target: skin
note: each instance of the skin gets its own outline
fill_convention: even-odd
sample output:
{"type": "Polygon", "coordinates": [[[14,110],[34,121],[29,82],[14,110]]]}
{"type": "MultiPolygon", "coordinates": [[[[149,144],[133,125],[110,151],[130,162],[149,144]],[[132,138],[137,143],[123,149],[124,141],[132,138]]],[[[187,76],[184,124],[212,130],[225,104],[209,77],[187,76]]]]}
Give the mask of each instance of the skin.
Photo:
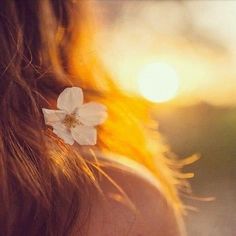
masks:
{"type": "Polygon", "coordinates": [[[90,191],[90,199],[89,201],[82,199],[81,219],[85,217],[87,207],[90,206],[90,212],[88,218],[87,223],[83,224],[82,235],[91,236],[159,236],[177,236],[184,235],[181,228],[180,220],[177,219],[172,208],[167,202],[156,182],[152,179],[151,175],[148,171],[143,169],[142,176],[139,171],[143,168],[136,169],[128,168],[117,165],[108,165],[102,169],[109,175],[109,176],[124,192],[126,195],[125,197],[107,178],[100,176],[98,181],[103,194],[93,188],[90,191]]]}

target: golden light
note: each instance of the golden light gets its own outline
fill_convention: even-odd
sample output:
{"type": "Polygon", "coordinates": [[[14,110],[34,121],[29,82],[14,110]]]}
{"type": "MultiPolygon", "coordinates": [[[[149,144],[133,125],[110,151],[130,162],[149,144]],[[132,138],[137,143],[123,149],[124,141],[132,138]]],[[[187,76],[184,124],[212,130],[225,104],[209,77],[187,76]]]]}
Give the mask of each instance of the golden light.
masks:
{"type": "Polygon", "coordinates": [[[139,90],[142,95],[142,96],[151,101],[155,102],[159,102],[159,103],[168,101],[172,99],[177,95],[179,87],[179,79],[176,70],[168,64],[166,63],[152,63],[144,66],[141,70],[138,75],[138,80],[139,90]]]}

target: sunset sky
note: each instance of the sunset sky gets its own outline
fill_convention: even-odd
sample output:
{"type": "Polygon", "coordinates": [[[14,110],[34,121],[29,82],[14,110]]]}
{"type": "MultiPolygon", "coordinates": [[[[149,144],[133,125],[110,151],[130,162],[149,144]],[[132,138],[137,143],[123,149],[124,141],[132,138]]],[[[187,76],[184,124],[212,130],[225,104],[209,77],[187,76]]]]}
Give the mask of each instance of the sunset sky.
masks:
{"type": "Polygon", "coordinates": [[[165,1],[151,0],[101,0],[91,2],[98,4],[93,8],[95,17],[96,33],[96,52],[100,55],[113,77],[130,95],[134,93],[139,94],[152,101],[157,102],[153,113],[158,123],[158,129],[173,151],[182,158],[197,153],[201,156],[200,160],[190,166],[190,171],[195,173],[195,177],[191,180],[194,196],[213,196],[217,200],[210,202],[192,200],[188,205],[196,206],[197,212],[188,212],[187,221],[187,227],[189,235],[212,235],[216,236],[227,235],[232,235],[236,232],[235,221],[235,206],[236,152],[235,148],[236,130],[236,0],[171,0],[165,1]]]}
{"type": "MultiPolygon", "coordinates": [[[[236,98],[235,94],[236,88],[236,1],[159,1],[97,1],[98,6],[95,12],[95,17],[103,27],[96,32],[97,44],[96,46],[108,69],[121,86],[126,90],[131,92],[144,94],[140,88],[139,78],[147,66],[154,63],[161,63],[166,65],[177,73],[179,84],[178,90],[174,98],[170,99],[172,103],[179,105],[187,105],[202,102],[208,102],[215,105],[236,105],[236,98]]],[[[157,72],[156,76],[157,82],[156,86],[160,85],[160,80],[164,80],[163,76],[157,72]]]]}

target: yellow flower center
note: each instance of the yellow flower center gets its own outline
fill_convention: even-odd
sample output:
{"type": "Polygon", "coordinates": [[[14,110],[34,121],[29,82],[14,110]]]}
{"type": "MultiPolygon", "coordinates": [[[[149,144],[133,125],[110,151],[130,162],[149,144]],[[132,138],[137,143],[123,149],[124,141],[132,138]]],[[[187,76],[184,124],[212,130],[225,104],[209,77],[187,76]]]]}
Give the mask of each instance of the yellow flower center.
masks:
{"type": "Polygon", "coordinates": [[[80,123],[79,121],[74,114],[69,114],[71,115],[66,115],[63,121],[63,124],[68,128],[72,128],[76,126],[76,125],[80,123]]]}

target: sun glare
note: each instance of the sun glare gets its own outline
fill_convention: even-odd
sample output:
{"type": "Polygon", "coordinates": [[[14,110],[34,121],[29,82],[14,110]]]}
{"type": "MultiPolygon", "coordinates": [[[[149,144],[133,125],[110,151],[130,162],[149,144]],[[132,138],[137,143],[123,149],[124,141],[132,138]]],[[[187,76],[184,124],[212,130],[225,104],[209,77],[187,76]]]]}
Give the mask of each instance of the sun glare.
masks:
{"type": "Polygon", "coordinates": [[[152,63],[144,66],[141,70],[138,75],[138,80],[139,90],[142,95],[142,96],[151,101],[160,103],[168,101],[172,99],[177,95],[179,87],[179,79],[177,74],[174,68],[169,65],[165,63],[152,63]]]}

